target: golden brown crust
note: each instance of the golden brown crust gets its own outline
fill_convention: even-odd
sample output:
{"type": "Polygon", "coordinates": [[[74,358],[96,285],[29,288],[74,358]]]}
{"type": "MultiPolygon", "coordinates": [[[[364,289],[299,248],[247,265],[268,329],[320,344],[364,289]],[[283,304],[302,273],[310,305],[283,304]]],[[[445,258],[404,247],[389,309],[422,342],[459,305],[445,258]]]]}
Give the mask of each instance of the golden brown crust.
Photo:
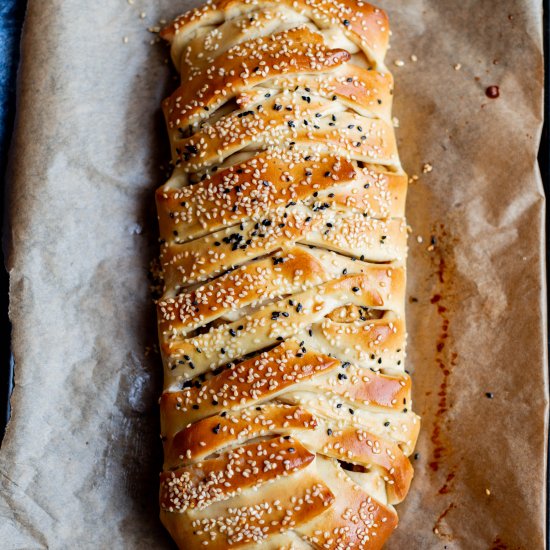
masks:
{"type": "MultiPolygon", "coordinates": [[[[340,362],[325,355],[304,351],[295,340],[287,340],[272,350],[226,369],[206,381],[199,386],[193,385],[180,391],[165,392],[161,399],[161,413],[163,417],[162,423],[168,422],[166,428],[172,424],[170,418],[175,414],[182,415],[186,423],[195,421],[203,417],[228,408],[238,408],[253,403],[259,404],[300,381],[305,381],[317,374],[337,367],[340,362]]],[[[162,426],[163,435],[170,435],[162,426]]]]}
{"type": "Polygon", "coordinates": [[[379,550],[398,523],[393,505],[405,499],[414,473],[408,457],[414,450],[420,420],[411,409],[411,379],[404,369],[406,334],[404,312],[407,225],[404,216],[408,177],[400,167],[391,115],[393,80],[383,63],[390,29],[384,12],[360,0],[214,0],[180,17],[162,31],[181,77],[180,86],[162,103],[172,150],[173,175],[156,193],[164,290],[157,304],[159,337],[165,377],[160,404],[164,465],[160,480],[161,519],[180,548],[294,549],[379,550]]]}
{"type": "Polygon", "coordinates": [[[284,475],[298,472],[312,462],[316,456],[290,437],[271,439],[238,447],[218,457],[202,460],[200,462],[161,474],[161,492],[160,503],[161,507],[170,511],[184,511],[188,508],[197,508],[204,509],[214,502],[226,499],[246,489],[259,486],[266,482],[284,475]]]}
{"type": "Polygon", "coordinates": [[[335,458],[350,463],[369,468],[374,465],[383,468],[385,479],[388,483],[388,502],[392,504],[399,502],[406,496],[413,476],[412,466],[397,444],[376,436],[361,428],[353,427],[340,428],[333,424],[325,424],[333,427],[318,430],[303,435],[301,439],[308,446],[324,456],[335,458]]]}
{"type": "MultiPolygon", "coordinates": [[[[307,411],[299,407],[281,404],[267,404],[262,406],[255,406],[231,412],[224,411],[220,414],[205,417],[193,423],[178,431],[172,428],[168,433],[175,433],[175,436],[164,436],[165,461],[165,469],[171,469],[180,465],[199,460],[225,447],[232,447],[241,442],[268,435],[281,434],[288,436],[292,431],[314,429],[317,425],[315,417],[307,411]]],[[[166,418],[170,415],[165,415],[164,422],[167,424],[181,422],[181,418],[166,418]]],[[[175,407],[172,411],[180,412],[175,407]]]]}
{"type": "Polygon", "coordinates": [[[210,175],[202,181],[182,188],[170,186],[170,182],[158,189],[156,195],[161,238],[164,242],[197,238],[228,225],[234,225],[260,213],[301,201],[312,207],[327,205],[338,208],[345,207],[378,219],[398,218],[403,216],[407,181],[405,176],[380,171],[368,167],[358,168],[346,159],[330,155],[311,155],[306,152],[285,153],[277,156],[264,152],[246,161],[210,175]],[[330,177],[323,176],[329,170],[330,177]]]}
{"type": "Polygon", "coordinates": [[[234,226],[216,231],[196,241],[165,243],[161,249],[161,260],[164,269],[166,284],[173,288],[179,288],[205,280],[267,254],[272,254],[286,245],[297,243],[315,246],[343,253],[355,258],[375,262],[401,262],[405,261],[407,232],[405,223],[400,219],[381,220],[370,218],[355,212],[308,208],[301,205],[287,207],[283,212],[269,213],[256,220],[252,219],[234,226]]]}
{"type": "Polygon", "coordinates": [[[186,172],[197,172],[215,167],[229,157],[250,147],[263,148],[276,147],[282,150],[315,145],[321,151],[366,162],[387,166],[392,169],[400,169],[393,129],[389,123],[381,119],[371,118],[348,112],[334,114],[337,95],[330,99],[319,98],[313,100],[309,95],[287,97],[282,94],[264,100],[250,108],[241,110],[204,125],[188,138],[175,123],[171,126],[168,120],[174,163],[186,172]]]}
{"type": "Polygon", "coordinates": [[[214,0],[179,17],[170,25],[162,29],[161,36],[165,39],[173,43],[178,34],[182,35],[182,40],[191,35],[197,28],[222,22],[233,9],[239,12],[246,12],[259,10],[278,4],[282,4],[300,13],[305,14],[321,27],[336,27],[361,46],[366,55],[373,61],[381,63],[387,49],[389,37],[389,25],[386,12],[365,2],[357,2],[353,0],[280,0],[276,2],[263,0],[214,0]]]}
{"type": "Polygon", "coordinates": [[[349,53],[345,50],[327,48],[321,36],[305,27],[290,30],[242,43],[237,45],[215,59],[202,78],[194,78],[192,74],[163,104],[169,128],[176,127],[186,131],[188,125],[208,116],[220,106],[231,100],[241,91],[259,84],[278,76],[330,70],[351,59],[349,53]]]}
{"type": "MultiPolygon", "coordinates": [[[[338,268],[333,264],[338,257],[334,254],[313,252],[302,246],[294,246],[282,250],[272,257],[245,264],[234,270],[206,283],[186,291],[180,291],[177,296],[165,297],[158,302],[159,331],[173,341],[176,335],[186,336],[192,331],[207,323],[211,323],[245,307],[258,307],[268,300],[275,301],[283,296],[298,293],[342,275],[361,275],[359,282],[364,286],[376,287],[383,297],[380,306],[390,310],[397,308],[404,291],[404,273],[402,268],[389,269],[384,266],[370,265],[360,261],[338,261],[338,268]]],[[[364,321],[374,317],[368,315],[366,303],[364,308],[358,308],[355,321],[364,321]]],[[[336,322],[343,322],[342,316],[337,308],[326,316],[336,322]]]]}
{"type": "Polygon", "coordinates": [[[348,183],[356,178],[356,170],[350,162],[331,155],[316,156],[312,158],[308,153],[287,153],[276,156],[263,152],[246,161],[210,175],[201,182],[180,189],[167,186],[159,188],[156,195],[158,207],[161,239],[173,242],[176,230],[178,238],[193,238],[220,229],[226,225],[233,225],[249,218],[257,213],[311,198],[313,194],[348,183]],[[331,177],[324,176],[327,170],[331,171],[331,177]]]}
{"type": "Polygon", "coordinates": [[[333,550],[339,550],[342,546],[349,548],[376,550],[380,549],[398,523],[397,515],[392,507],[386,506],[375,499],[352,482],[343,470],[338,471],[333,461],[322,460],[320,463],[322,476],[329,481],[329,486],[337,496],[332,506],[328,507],[324,513],[319,515],[305,526],[300,528],[300,532],[317,548],[327,548],[333,550]]]}
{"type": "Polygon", "coordinates": [[[267,485],[262,491],[245,490],[235,497],[211,504],[206,510],[188,510],[180,512],[161,509],[161,519],[174,539],[183,549],[189,541],[198,548],[208,547],[223,550],[230,548],[240,548],[250,544],[260,544],[272,535],[292,528],[296,525],[304,525],[325,511],[335,500],[334,494],[312,469],[301,470],[300,475],[283,476],[267,485]]]}
{"type": "Polygon", "coordinates": [[[265,88],[269,89],[271,94],[276,94],[286,89],[291,89],[300,93],[305,97],[312,94],[331,101],[336,97],[336,101],[361,115],[369,117],[376,116],[388,121],[391,116],[393,85],[393,79],[391,73],[383,73],[348,64],[327,72],[306,75],[300,74],[273,78],[266,81],[256,89],[248,91],[241,91],[236,97],[236,102],[241,109],[245,110],[259,102],[260,96],[266,97],[265,88]]]}
{"type": "MultiPolygon", "coordinates": [[[[285,299],[268,304],[239,320],[212,328],[207,332],[186,338],[175,329],[169,330],[167,335],[161,335],[161,348],[167,360],[165,372],[165,386],[168,390],[180,381],[192,378],[241,357],[273,345],[303,331],[312,323],[319,323],[331,311],[345,304],[351,304],[377,309],[385,309],[384,295],[387,288],[378,286],[367,274],[357,275],[346,275],[295,295],[291,300],[285,299]]],[[[384,347],[398,332],[397,321],[384,319],[365,321],[349,326],[340,326],[340,333],[333,334],[336,347],[340,338],[358,337],[371,353],[384,341],[384,347]]],[[[327,325],[334,331],[334,324],[327,320],[320,327],[327,325]]]]}

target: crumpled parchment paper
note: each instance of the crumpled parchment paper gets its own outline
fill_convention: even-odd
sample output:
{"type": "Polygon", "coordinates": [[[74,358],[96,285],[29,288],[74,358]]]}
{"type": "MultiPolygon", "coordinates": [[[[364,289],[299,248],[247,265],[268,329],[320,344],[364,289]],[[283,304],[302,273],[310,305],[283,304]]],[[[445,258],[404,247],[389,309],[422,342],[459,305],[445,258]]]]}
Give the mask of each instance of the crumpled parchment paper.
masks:
{"type": "MultiPolygon", "coordinates": [[[[168,74],[167,49],[146,29],[198,2],[166,0],[102,0],[91,2],[30,0],[23,35],[16,132],[11,157],[9,200],[10,223],[5,239],[11,283],[10,296],[16,369],[12,418],[0,451],[0,547],[4,550],[46,548],[172,548],[157,518],[157,487],[160,453],[157,401],[161,386],[161,363],[156,351],[155,314],[148,288],[148,264],[157,252],[153,189],[163,182],[168,151],[159,103],[175,85],[168,74]]],[[[395,113],[403,165],[411,175],[407,217],[411,225],[408,296],[408,366],[414,373],[415,410],[424,417],[415,463],[416,475],[408,500],[398,507],[402,522],[387,547],[391,549],[532,549],[544,547],[547,390],[546,323],[544,273],[544,198],[536,160],[542,117],[542,4],[534,0],[380,0],[378,4],[389,11],[394,36],[387,64],[396,77],[395,113]],[[499,98],[487,98],[488,86],[499,86],[499,98]]]]}

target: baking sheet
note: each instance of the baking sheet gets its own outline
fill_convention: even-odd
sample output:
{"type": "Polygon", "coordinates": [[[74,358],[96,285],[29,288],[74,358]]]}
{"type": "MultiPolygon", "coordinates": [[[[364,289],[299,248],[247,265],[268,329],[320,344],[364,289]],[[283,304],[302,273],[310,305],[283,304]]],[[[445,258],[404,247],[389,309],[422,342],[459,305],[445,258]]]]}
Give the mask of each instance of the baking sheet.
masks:
{"type": "MultiPolygon", "coordinates": [[[[9,231],[6,236],[16,369],[12,419],[0,451],[0,539],[2,549],[67,548],[172,548],[157,519],[157,473],[160,467],[157,400],[161,385],[161,363],[155,352],[155,314],[148,291],[148,267],[157,250],[153,189],[163,181],[167,148],[159,104],[173,87],[165,61],[169,54],[147,29],[199,2],[98,1],[90,4],[68,0],[30,1],[24,31],[16,132],[11,154],[9,231]]],[[[394,33],[387,63],[396,77],[395,111],[402,162],[413,178],[408,198],[408,220],[411,225],[408,296],[408,367],[414,371],[415,410],[423,416],[414,483],[407,501],[398,507],[402,522],[387,547],[391,549],[536,549],[544,547],[547,390],[546,324],[544,274],[544,196],[535,160],[542,119],[542,5],[534,0],[381,0],[377,3],[389,12],[394,33]],[[488,86],[499,86],[501,96],[492,100],[484,94],[488,86]]]]}

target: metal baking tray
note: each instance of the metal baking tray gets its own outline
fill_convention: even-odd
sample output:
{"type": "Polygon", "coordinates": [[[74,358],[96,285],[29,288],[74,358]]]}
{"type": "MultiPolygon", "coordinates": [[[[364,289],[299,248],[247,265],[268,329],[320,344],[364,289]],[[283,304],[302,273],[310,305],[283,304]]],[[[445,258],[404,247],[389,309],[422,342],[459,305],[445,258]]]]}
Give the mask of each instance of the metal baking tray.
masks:
{"type": "MultiPolygon", "coordinates": [[[[5,234],[6,217],[5,196],[5,176],[7,159],[15,115],[15,101],[16,73],[19,57],[19,42],[21,29],[26,7],[26,0],[1,0],[0,5],[0,181],[2,185],[2,207],[0,211],[2,234],[5,234]]],[[[10,348],[11,330],[8,315],[8,275],[5,267],[3,249],[1,253],[2,264],[0,271],[0,420],[0,442],[3,437],[10,412],[9,407],[9,397],[13,384],[14,363],[10,348]]]]}

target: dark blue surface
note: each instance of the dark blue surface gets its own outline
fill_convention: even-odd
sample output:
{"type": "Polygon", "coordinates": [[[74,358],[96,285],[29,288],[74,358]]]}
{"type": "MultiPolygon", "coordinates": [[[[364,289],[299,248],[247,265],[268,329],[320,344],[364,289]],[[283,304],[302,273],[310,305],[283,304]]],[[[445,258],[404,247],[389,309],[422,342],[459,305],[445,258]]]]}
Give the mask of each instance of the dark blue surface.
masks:
{"type": "MultiPolygon", "coordinates": [[[[19,57],[19,49],[20,35],[26,4],[25,0],[0,0],[0,176],[2,184],[2,207],[0,211],[0,227],[4,228],[4,214],[5,174],[8,150],[12,132],[15,113],[15,98],[16,74],[19,57]]],[[[0,440],[3,435],[9,412],[9,401],[8,397],[12,386],[12,371],[10,345],[10,327],[8,317],[8,277],[6,272],[3,268],[4,262],[3,250],[1,254],[2,267],[0,267],[0,440]]]]}
{"type": "MultiPolygon", "coordinates": [[[[548,269],[550,265],[549,242],[550,244],[550,229],[548,219],[548,198],[550,198],[550,0],[543,0],[544,12],[544,25],[543,29],[544,37],[544,50],[545,58],[544,62],[545,74],[545,90],[544,94],[545,116],[545,121],[542,133],[538,159],[546,197],[547,197],[546,210],[546,270],[547,288],[549,288],[548,269]]],[[[546,506],[546,548],[550,550],[550,462],[547,458],[547,474],[546,487],[547,491],[546,506]]]]}
{"type": "MultiPolygon", "coordinates": [[[[550,198],[550,0],[543,0],[544,14],[543,28],[544,40],[544,50],[545,58],[544,62],[545,76],[544,107],[545,115],[545,122],[543,127],[539,152],[538,159],[546,197],[547,197],[546,210],[546,270],[547,288],[550,289],[548,275],[548,266],[550,266],[550,257],[548,244],[550,243],[550,229],[548,219],[548,198],[550,198]]],[[[550,461],[547,460],[546,501],[546,548],[550,550],[550,461]]],[[[550,440],[547,444],[547,451],[550,450],[550,440]]]]}
{"type": "Polygon", "coordinates": [[[2,168],[5,168],[6,146],[11,130],[13,115],[12,109],[15,91],[15,76],[19,55],[19,40],[24,11],[24,2],[17,0],[0,0],[0,142],[2,154],[2,168]]]}

